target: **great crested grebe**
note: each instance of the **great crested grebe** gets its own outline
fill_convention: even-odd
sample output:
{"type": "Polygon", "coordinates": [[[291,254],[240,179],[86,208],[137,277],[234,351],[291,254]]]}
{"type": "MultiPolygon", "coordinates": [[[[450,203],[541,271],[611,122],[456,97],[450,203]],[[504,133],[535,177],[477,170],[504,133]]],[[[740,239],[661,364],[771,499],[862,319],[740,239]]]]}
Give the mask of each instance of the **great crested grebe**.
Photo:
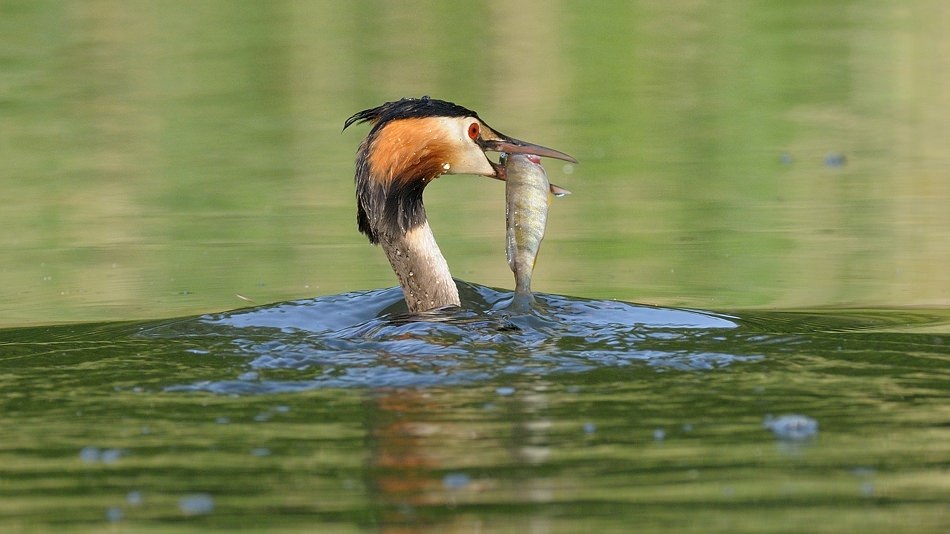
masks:
{"type": "Polygon", "coordinates": [[[574,158],[564,153],[509,137],[490,128],[475,112],[450,102],[424,97],[420,99],[406,98],[356,113],[344,122],[344,129],[355,123],[370,122],[373,126],[357,150],[355,178],[358,228],[371,242],[382,247],[400,283],[409,311],[414,313],[443,307],[460,305],[458,290],[428,224],[423,203],[423,191],[428,184],[443,174],[473,174],[504,180],[504,168],[487,157],[486,151],[533,155],[554,158],[576,163],[574,158]]]}

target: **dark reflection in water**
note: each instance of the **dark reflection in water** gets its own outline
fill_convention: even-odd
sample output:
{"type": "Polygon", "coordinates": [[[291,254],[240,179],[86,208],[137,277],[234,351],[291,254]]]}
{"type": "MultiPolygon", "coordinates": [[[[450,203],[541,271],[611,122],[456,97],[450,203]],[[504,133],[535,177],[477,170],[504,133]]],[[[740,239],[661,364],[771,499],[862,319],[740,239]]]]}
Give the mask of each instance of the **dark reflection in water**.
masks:
{"type": "Polygon", "coordinates": [[[172,321],[30,328],[0,331],[0,385],[2,389],[0,496],[10,503],[0,527],[83,525],[94,531],[108,521],[146,528],[172,520],[228,529],[253,524],[288,528],[371,527],[415,531],[621,531],[633,525],[678,531],[741,530],[743,525],[781,529],[794,517],[793,530],[889,529],[909,524],[930,531],[946,519],[946,468],[950,455],[946,398],[949,385],[947,311],[844,310],[817,312],[715,313],[541,295],[542,308],[525,316],[505,312],[511,293],[460,282],[466,308],[407,317],[398,289],[360,292],[172,321]],[[194,513],[194,497],[209,505],[194,513]]]}

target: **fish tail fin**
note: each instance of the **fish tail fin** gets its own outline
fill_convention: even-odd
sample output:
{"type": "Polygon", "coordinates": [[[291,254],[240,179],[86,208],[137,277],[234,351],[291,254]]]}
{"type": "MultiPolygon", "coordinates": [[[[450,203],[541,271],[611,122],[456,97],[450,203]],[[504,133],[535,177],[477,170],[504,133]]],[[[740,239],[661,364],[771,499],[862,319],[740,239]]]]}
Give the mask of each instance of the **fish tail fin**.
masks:
{"type": "Polygon", "coordinates": [[[515,292],[511,303],[508,308],[517,312],[525,313],[530,311],[534,307],[536,300],[533,294],[530,290],[524,290],[519,288],[515,292]]]}
{"type": "Polygon", "coordinates": [[[554,184],[549,184],[550,193],[559,198],[571,194],[571,191],[568,190],[554,184]]]}

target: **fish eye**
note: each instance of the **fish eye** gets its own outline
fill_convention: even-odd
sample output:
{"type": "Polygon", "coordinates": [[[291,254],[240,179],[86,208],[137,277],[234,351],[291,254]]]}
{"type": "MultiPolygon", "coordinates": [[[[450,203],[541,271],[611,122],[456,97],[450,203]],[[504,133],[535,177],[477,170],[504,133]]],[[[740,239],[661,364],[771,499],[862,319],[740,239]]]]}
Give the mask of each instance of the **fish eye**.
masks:
{"type": "Polygon", "coordinates": [[[468,135],[472,140],[476,140],[478,137],[480,132],[480,128],[478,122],[472,122],[468,128],[468,135]]]}

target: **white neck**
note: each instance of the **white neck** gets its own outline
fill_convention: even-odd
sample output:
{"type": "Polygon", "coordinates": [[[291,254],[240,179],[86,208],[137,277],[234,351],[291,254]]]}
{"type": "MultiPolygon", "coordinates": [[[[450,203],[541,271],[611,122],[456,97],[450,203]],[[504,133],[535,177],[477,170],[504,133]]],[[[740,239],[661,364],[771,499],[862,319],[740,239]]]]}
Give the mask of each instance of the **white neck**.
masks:
{"type": "Polygon", "coordinates": [[[409,311],[414,313],[447,306],[460,306],[458,290],[427,221],[421,225],[410,230],[405,234],[396,236],[380,235],[380,244],[386,254],[403,290],[409,311]]]}

